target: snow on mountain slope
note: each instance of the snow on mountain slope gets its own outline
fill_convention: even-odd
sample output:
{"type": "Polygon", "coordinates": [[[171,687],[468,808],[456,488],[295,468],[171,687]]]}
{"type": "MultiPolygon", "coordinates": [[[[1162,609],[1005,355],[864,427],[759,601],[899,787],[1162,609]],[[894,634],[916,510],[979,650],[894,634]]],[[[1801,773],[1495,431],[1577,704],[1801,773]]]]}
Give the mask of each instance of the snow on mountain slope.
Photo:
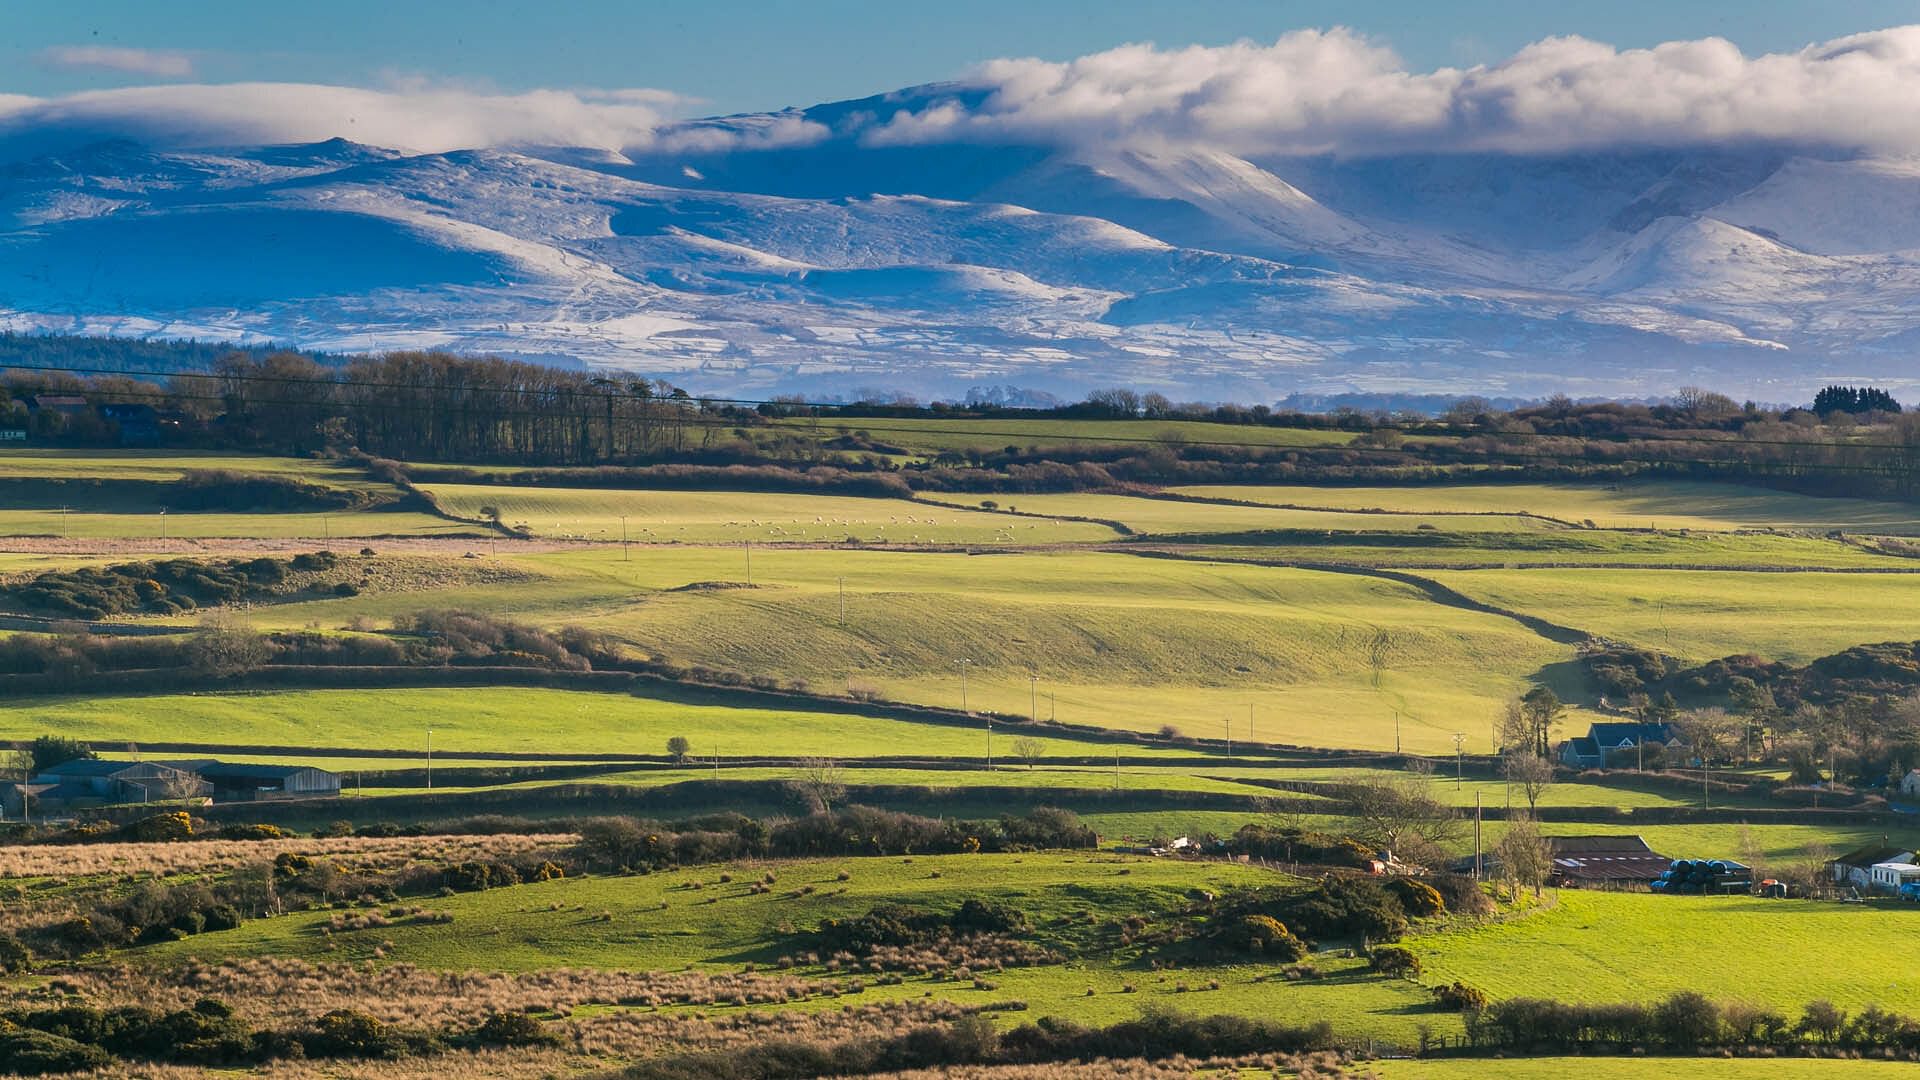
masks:
{"type": "Polygon", "coordinates": [[[1904,349],[1920,325],[1920,163],[1885,160],[1815,160],[1759,150],[1515,158],[1485,155],[1251,161],[1207,147],[870,146],[846,132],[849,119],[899,102],[873,99],[798,112],[680,124],[644,154],[534,147],[411,156],[343,141],[175,155],[115,141],[0,165],[0,328],[272,339],[329,349],[445,347],[617,367],[675,378],[695,390],[743,393],[879,388],[948,395],[985,381],[1070,392],[1121,382],[1187,396],[1264,397],[1301,389],[1386,388],[1515,393],[1648,393],[1648,369],[1761,397],[1795,395],[1825,367],[1905,378],[1904,349]]]}
{"type": "Polygon", "coordinates": [[[1819,255],[1851,255],[1920,252],[1920,162],[1913,159],[1836,161],[1797,159],[1787,162],[1764,182],[1710,209],[1712,216],[1773,238],[1798,249],[1819,255]]]}

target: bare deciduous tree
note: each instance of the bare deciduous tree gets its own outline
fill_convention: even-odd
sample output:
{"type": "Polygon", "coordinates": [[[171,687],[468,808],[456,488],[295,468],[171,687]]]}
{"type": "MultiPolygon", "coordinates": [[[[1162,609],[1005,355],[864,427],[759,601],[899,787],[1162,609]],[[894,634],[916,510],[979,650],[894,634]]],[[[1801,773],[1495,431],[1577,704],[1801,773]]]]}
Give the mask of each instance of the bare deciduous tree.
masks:
{"type": "Polygon", "coordinates": [[[1013,748],[1016,756],[1025,761],[1031,771],[1040,757],[1044,756],[1045,750],[1045,744],[1041,739],[1031,736],[1022,736],[1013,740],[1013,748]]]}
{"type": "Polygon", "coordinates": [[[1373,774],[1353,783],[1345,790],[1360,838],[1399,857],[1421,862],[1432,859],[1443,845],[1458,837],[1462,821],[1453,807],[1436,798],[1432,791],[1431,766],[1417,759],[1406,772],[1373,774]]]}
{"type": "Polygon", "coordinates": [[[1539,798],[1555,780],[1555,766],[1552,762],[1529,751],[1516,751],[1507,754],[1503,762],[1503,773],[1507,781],[1521,788],[1527,802],[1529,815],[1536,811],[1539,798]]]}
{"type": "Polygon", "coordinates": [[[844,794],[843,769],[837,761],[825,758],[808,758],[801,761],[799,783],[803,791],[822,813],[830,813],[834,802],[844,794]]]}
{"type": "Polygon", "coordinates": [[[214,613],[202,619],[189,645],[193,668],[203,674],[221,677],[244,673],[265,664],[271,652],[265,639],[242,621],[228,614],[214,613]]]}
{"type": "Polygon", "coordinates": [[[1496,849],[1502,875],[1516,891],[1523,886],[1531,888],[1536,897],[1540,895],[1542,884],[1552,872],[1552,855],[1550,845],[1531,816],[1515,815],[1496,849]]]}

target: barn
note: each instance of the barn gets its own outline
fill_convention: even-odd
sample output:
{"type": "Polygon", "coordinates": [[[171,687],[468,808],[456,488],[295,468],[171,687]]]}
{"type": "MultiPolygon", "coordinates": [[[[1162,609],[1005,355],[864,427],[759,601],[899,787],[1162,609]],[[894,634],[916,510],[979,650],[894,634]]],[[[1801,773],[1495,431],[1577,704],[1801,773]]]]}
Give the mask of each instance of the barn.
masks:
{"type": "Polygon", "coordinates": [[[211,786],[215,802],[247,801],[328,797],[340,795],[341,779],[338,773],[306,766],[215,762],[198,763],[193,771],[211,786]]]}

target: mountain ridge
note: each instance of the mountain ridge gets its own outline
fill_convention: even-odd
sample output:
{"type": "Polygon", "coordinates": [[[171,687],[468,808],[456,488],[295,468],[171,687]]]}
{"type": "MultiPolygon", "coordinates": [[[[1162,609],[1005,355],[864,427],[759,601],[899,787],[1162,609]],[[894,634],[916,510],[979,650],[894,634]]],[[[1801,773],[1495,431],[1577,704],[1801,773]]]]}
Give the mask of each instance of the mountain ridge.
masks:
{"type": "Polygon", "coordinates": [[[1702,383],[1773,401],[1841,376],[1910,386],[1904,355],[1920,321],[1920,164],[1899,158],[1812,154],[1776,147],[1522,156],[1485,154],[1253,159],[1203,145],[873,144],[884,108],[922,107],[965,89],[947,85],[772,114],[690,121],[663,129],[652,147],[619,153],[553,146],[411,154],[344,141],[170,153],[116,140],[0,164],[0,329],[266,340],[331,352],[437,347],[620,368],[728,394],[829,393],[857,385],[939,397],[987,382],[1069,393],[1121,383],[1194,398],[1354,392],[1646,394],[1649,378],[1702,383]]]}

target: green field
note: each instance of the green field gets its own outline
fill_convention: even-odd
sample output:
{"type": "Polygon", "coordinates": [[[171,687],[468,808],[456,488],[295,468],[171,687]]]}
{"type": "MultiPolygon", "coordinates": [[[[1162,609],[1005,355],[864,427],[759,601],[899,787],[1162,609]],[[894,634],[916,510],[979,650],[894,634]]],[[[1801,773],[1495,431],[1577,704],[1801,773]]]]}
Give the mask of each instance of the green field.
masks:
{"type": "MultiPolygon", "coordinates": [[[[1871,1003],[1911,1014],[1920,1003],[1920,985],[1896,966],[1831,963],[1831,957],[1884,954],[1884,942],[1920,927],[1920,910],[1796,901],[1726,900],[1558,891],[1544,907],[1484,924],[1437,924],[1406,940],[1428,965],[1420,983],[1367,975],[1362,962],[1324,951],[1313,958],[1325,977],[1300,983],[1274,978],[1271,965],[1226,962],[1155,972],[1131,949],[1116,955],[1100,944],[1099,923],[1132,914],[1177,908],[1189,889],[1224,890],[1287,880],[1259,867],[1079,853],[773,861],[622,877],[571,879],[442,897],[431,905],[454,916],[451,923],[405,922],[366,931],[319,933],[330,911],[295,913],[128,954],[140,965],[229,956],[410,964],[432,969],[526,971],[562,966],[610,969],[728,971],[808,950],[796,932],[891,902],[948,911],[966,897],[1012,902],[1035,923],[1028,940],[1064,952],[1067,963],[995,973],[991,991],[933,976],[914,976],[899,986],[867,985],[859,1000],[883,1000],[934,992],[963,1001],[1018,998],[1031,1016],[1064,1015],[1083,1023],[1113,1022],[1158,1002],[1191,1011],[1326,1018],[1344,1033],[1410,1041],[1418,1027],[1457,1036],[1459,1017],[1427,1008],[1426,986],[1461,978],[1498,996],[1547,996],[1582,1001],[1638,1000],[1700,985],[1700,971],[1711,969],[1722,996],[1792,1011],[1819,997],[1853,1009],[1871,1003]],[[771,869],[778,881],[773,893],[754,894],[747,885],[771,869]]],[[[819,973],[803,960],[796,974],[819,973]]]]}
{"type": "Polygon", "coordinates": [[[1085,442],[1097,445],[1139,445],[1145,447],[1162,443],[1219,443],[1255,447],[1306,447],[1347,445],[1356,433],[1328,430],[1216,424],[1202,421],[1156,420],[967,419],[875,418],[795,418],[776,421],[776,427],[827,440],[852,433],[867,432],[875,443],[897,446],[916,456],[931,456],[941,451],[993,451],[1009,447],[1055,447],[1085,442]]]}
{"type": "MultiPolygon", "coordinates": [[[[1233,533],[1267,530],[1320,530],[1335,531],[1443,529],[1453,531],[1498,532],[1555,528],[1551,523],[1515,515],[1437,516],[1363,514],[1323,510],[1271,508],[1092,493],[1004,495],[994,500],[1000,505],[1019,512],[1117,521],[1138,534],[1233,533]]],[[[962,505],[978,505],[980,501],[941,495],[938,501],[962,505]]]]}
{"type": "Polygon", "coordinates": [[[852,539],[873,543],[1019,543],[1024,544],[1110,540],[1117,534],[1099,525],[1026,519],[901,500],[842,496],[718,491],[638,491],[605,489],[434,484],[429,488],[444,508],[464,517],[482,518],[482,507],[497,507],[505,523],[538,536],[616,542],[622,539],[623,520],[630,540],[653,543],[837,543],[852,539]]]}
{"type": "MultiPolygon", "coordinates": [[[[51,731],[111,745],[145,741],[358,748],[399,751],[425,748],[426,730],[432,729],[435,752],[509,751],[539,754],[663,754],[668,737],[686,736],[696,754],[858,757],[876,755],[976,756],[985,753],[985,732],[851,714],[743,707],[698,694],[643,697],[622,694],[521,688],[324,690],[154,695],[105,699],[73,698],[12,700],[0,705],[0,738],[27,739],[51,731]]],[[[1110,744],[1045,738],[1048,755],[1097,755],[1111,752],[1110,744]]],[[[1172,752],[1143,746],[1128,753],[1154,755],[1172,752]]]]}
{"type": "Polygon", "coordinates": [[[110,450],[14,448],[0,450],[0,476],[9,479],[122,480],[165,482],[179,479],[190,471],[224,471],[281,476],[339,488],[388,491],[391,487],[369,479],[363,470],[345,462],[239,453],[201,452],[183,453],[164,450],[117,449],[110,450]]]}
{"type": "MultiPolygon", "coordinates": [[[[1076,954],[1087,948],[1086,912],[1105,918],[1177,907],[1190,888],[1220,889],[1282,880],[1266,870],[1218,863],[1193,864],[1094,854],[1049,854],[778,861],[631,877],[573,879],[446,897],[431,906],[454,914],[452,924],[401,924],[366,932],[333,934],[334,949],[318,931],[328,913],[302,913],[253,922],[234,930],[141,950],[130,960],[159,965],[190,957],[247,956],[366,961],[385,940],[392,961],[451,970],[536,970],[558,966],[646,970],[737,970],[748,961],[766,967],[786,953],[805,951],[790,932],[890,902],[949,910],[968,897],[1014,902],[1037,926],[1032,940],[1076,954]],[[747,884],[771,868],[780,884],[771,895],[749,895],[747,884]]],[[[1263,965],[1220,965],[1157,974],[1137,964],[1085,953],[1067,963],[992,974],[993,990],[918,975],[897,986],[868,985],[854,1000],[868,1002],[938,994],[962,1001],[1024,1000],[1028,1016],[1061,1015],[1089,1024],[1131,1019],[1146,1004],[1166,1004],[1197,1012],[1284,1012],[1332,1020],[1341,1030],[1411,1037],[1413,1009],[1426,995],[1409,982],[1359,976],[1297,983],[1274,979],[1263,965]],[[1205,990],[1207,980],[1219,980],[1221,990],[1205,990]]],[[[1352,973],[1360,962],[1327,957],[1322,966],[1352,973]]]]}
{"type": "Polygon", "coordinates": [[[1428,982],[1467,981],[1497,998],[1536,995],[1583,1002],[1638,1001],[1688,989],[1791,1011],[1810,1000],[1825,999],[1852,1010],[1871,1004],[1910,1014],[1920,1009],[1920,980],[1902,966],[1831,962],[1837,956],[1870,956],[1920,930],[1920,907],[1888,903],[1864,905],[1735,897],[1665,897],[1641,894],[1560,890],[1552,906],[1511,921],[1417,937],[1407,943],[1426,961],[1428,982]]]}
{"type": "Polygon", "coordinates": [[[1920,631],[1920,575],[1884,574],[1762,573],[1570,569],[1550,571],[1440,571],[1426,575],[1468,596],[1603,636],[1697,661],[1753,652],[1770,659],[1804,662],[1862,643],[1915,640],[1920,631]]]}
{"type": "MultiPolygon", "coordinates": [[[[1194,735],[1222,735],[1253,706],[1256,736],[1269,742],[1392,749],[1396,711],[1407,749],[1451,751],[1454,730],[1482,731],[1495,709],[1546,667],[1570,659],[1572,649],[1544,640],[1511,619],[1435,603],[1409,585],[1354,575],[1076,551],[982,555],[772,548],[753,552],[754,588],[684,588],[701,582],[742,582],[746,563],[741,550],[668,546],[633,550],[627,562],[613,549],[500,558],[539,580],[461,590],[458,605],[554,625],[570,623],[602,630],[655,656],[833,688],[866,685],[894,700],[960,706],[961,659],[968,659],[968,707],[1075,722],[1150,732],[1170,724],[1194,735]],[[841,582],[845,583],[846,623],[839,623],[841,582]]],[[[384,617],[419,607],[417,597],[370,596],[283,605],[256,615],[263,626],[344,625],[356,614],[384,617]]]]}
{"type": "Polygon", "coordinates": [[[1842,498],[1825,498],[1726,483],[1653,480],[1601,484],[1457,484],[1422,486],[1359,486],[1346,488],[1314,485],[1249,486],[1223,485],[1182,487],[1171,490],[1208,497],[1331,509],[1376,509],[1400,513],[1535,514],[1575,523],[1590,520],[1601,528],[1736,530],[1740,529],[1784,529],[1824,533],[1832,530],[1899,535],[1920,533],[1920,509],[1898,502],[1842,498]]]}
{"type": "Polygon", "coordinates": [[[1620,530],[1542,529],[1522,533],[1386,531],[1377,526],[1368,532],[1332,532],[1310,535],[1297,530],[1255,536],[1224,534],[1196,544],[1192,535],[1169,538],[1167,543],[1192,556],[1220,559],[1418,569],[1629,567],[1724,570],[1759,569],[1855,568],[1907,572],[1920,569],[1911,558],[1872,551],[1842,540],[1785,534],[1740,532],[1633,532],[1620,530]]]}

